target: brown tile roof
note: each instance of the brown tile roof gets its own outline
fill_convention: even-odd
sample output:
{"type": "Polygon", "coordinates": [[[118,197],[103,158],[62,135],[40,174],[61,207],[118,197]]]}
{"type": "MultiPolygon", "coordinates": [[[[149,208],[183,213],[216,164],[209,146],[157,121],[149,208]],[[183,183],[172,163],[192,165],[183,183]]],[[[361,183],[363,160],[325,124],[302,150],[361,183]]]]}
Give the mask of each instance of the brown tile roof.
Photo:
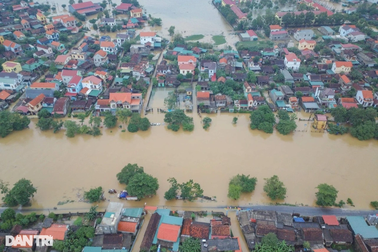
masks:
{"type": "Polygon", "coordinates": [[[29,105],[33,106],[33,107],[42,102],[45,97],[45,95],[43,94],[41,94],[39,95],[31,101],[30,100],[29,105]]]}
{"type": "Polygon", "coordinates": [[[141,250],[145,250],[148,251],[152,245],[153,240],[159,224],[161,217],[158,213],[154,213],[151,217],[145,232],[145,234],[140,247],[141,250]]]}
{"type": "Polygon", "coordinates": [[[216,95],[215,98],[216,101],[223,100],[227,100],[226,96],[224,95],[216,95]]]}
{"type": "Polygon", "coordinates": [[[226,216],[222,216],[222,224],[225,225],[231,225],[231,223],[230,218],[226,216]]]}
{"type": "Polygon", "coordinates": [[[277,237],[279,240],[283,240],[292,242],[296,241],[296,235],[294,231],[295,230],[281,229],[277,229],[277,237]]]}
{"type": "Polygon", "coordinates": [[[352,243],[353,241],[353,236],[351,231],[347,229],[330,229],[330,234],[334,241],[335,242],[343,242],[352,243]]]}
{"type": "Polygon", "coordinates": [[[212,219],[210,222],[211,227],[219,225],[222,225],[222,221],[220,220],[218,220],[212,219]]]}
{"type": "Polygon", "coordinates": [[[321,229],[319,228],[303,228],[303,232],[304,240],[307,241],[322,241],[323,239],[323,234],[321,229]]]}
{"type": "Polygon", "coordinates": [[[227,225],[217,225],[212,227],[212,236],[229,236],[230,234],[230,227],[227,225]]]}
{"type": "Polygon", "coordinates": [[[359,250],[359,251],[364,252],[369,252],[369,251],[366,246],[364,242],[363,241],[362,237],[360,235],[356,235],[355,237],[356,245],[359,250]]]}
{"type": "Polygon", "coordinates": [[[210,229],[210,225],[205,223],[201,223],[195,222],[190,226],[190,236],[194,238],[203,239],[208,239],[209,237],[210,229]]]}
{"type": "Polygon", "coordinates": [[[191,219],[184,219],[183,224],[181,235],[190,235],[190,228],[192,221],[191,219]]]}
{"type": "Polygon", "coordinates": [[[259,236],[264,236],[268,234],[269,233],[276,233],[276,231],[277,231],[275,226],[260,224],[258,224],[256,230],[256,235],[259,236]]]}
{"type": "Polygon", "coordinates": [[[1,91],[0,94],[0,100],[4,100],[10,96],[10,94],[9,93],[5,91],[1,91]]]}

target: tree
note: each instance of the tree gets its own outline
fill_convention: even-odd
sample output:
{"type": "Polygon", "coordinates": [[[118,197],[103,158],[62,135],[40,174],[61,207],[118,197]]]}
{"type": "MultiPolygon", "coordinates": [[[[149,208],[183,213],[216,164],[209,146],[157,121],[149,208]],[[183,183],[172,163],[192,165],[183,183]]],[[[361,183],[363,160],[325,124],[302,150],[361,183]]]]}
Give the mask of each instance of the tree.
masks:
{"type": "Polygon", "coordinates": [[[300,91],[297,91],[295,94],[295,95],[297,98],[301,98],[303,95],[304,94],[300,91]]]}
{"type": "Polygon", "coordinates": [[[71,138],[73,137],[78,133],[80,128],[79,125],[76,124],[76,122],[70,120],[66,120],[64,123],[64,127],[66,128],[66,136],[71,138]]]}
{"type": "Polygon", "coordinates": [[[37,127],[42,131],[46,131],[51,129],[53,120],[52,118],[47,118],[43,117],[39,119],[36,125],[36,127],[37,127]]]}
{"type": "Polygon", "coordinates": [[[151,126],[151,124],[148,118],[144,117],[146,118],[141,118],[139,122],[139,129],[143,131],[147,131],[151,126]]]}
{"type": "Polygon", "coordinates": [[[253,71],[249,71],[247,77],[247,81],[251,83],[256,83],[257,79],[257,78],[254,72],[253,71]]]}
{"type": "Polygon", "coordinates": [[[137,174],[136,174],[132,177],[127,185],[127,190],[130,195],[133,196],[137,197],[139,200],[147,196],[151,196],[156,194],[156,192],[159,187],[158,180],[150,175],[145,173],[139,173],[137,174]]]}
{"type": "Polygon", "coordinates": [[[47,112],[49,111],[45,109],[41,109],[38,113],[38,117],[39,119],[43,117],[44,118],[49,118],[51,116],[50,112],[47,112]]]}
{"type": "Polygon", "coordinates": [[[93,119],[93,123],[95,127],[100,127],[100,126],[102,122],[102,121],[101,117],[94,117],[93,119]]]}
{"type": "Polygon", "coordinates": [[[274,81],[279,83],[282,82],[280,83],[284,82],[285,79],[283,74],[281,73],[277,73],[279,74],[276,74],[273,78],[274,81]]]}
{"type": "Polygon", "coordinates": [[[192,179],[188,181],[188,182],[180,184],[179,186],[181,193],[181,197],[186,200],[192,201],[198,197],[204,196],[203,195],[203,190],[198,183],[194,183],[194,182],[192,179]]]}
{"type": "Polygon", "coordinates": [[[2,199],[6,204],[7,205],[11,207],[19,205],[25,206],[25,205],[29,204],[31,196],[32,198],[37,191],[37,190],[33,185],[30,180],[27,180],[23,178],[16,182],[11,190],[4,188],[6,190],[1,192],[6,194],[5,195],[2,199]]]}
{"type": "Polygon", "coordinates": [[[236,124],[238,120],[237,116],[236,118],[235,116],[233,119],[233,124],[236,124]]]}
{"type": "Polygon", "coordinates": [[[352,108],[348,110],[349,117],[349,121],[352,126],[355,127],[365,123],[369,121],[371,122],[375,122],[375,118],[377,117],[377,112],[375,109],[371,108],[364,109],[356,108],[352,108]]]}
{"type": "Polygon", "coordinates": [[[69,4],[71,5],[75,3],[75,1],[73,0],[69,0],[69,4]]]}
{"type": "Polygon", "coordinates": [[[199,239],[194,238],[190,237],[190,238],[185,239],[179,247],[179,251],[182,252],[201,252],[201,244],[199,239]]]}
{"type": "Polygon", "coordinates": [[[208,117],[205,117],[203,120],[203,129],[205,129],[205,130],[209,128],[212,121],[212,119],[208,117]]]}
{"type": "Polygon", "coordinates": [[[353,126],[350,130],[350,132],[352,136],[357,138],[362,141],[363,140],[367,140],[378,137],[378,126],[374,122],[368,121],[363,124],[361,124],[357,126],[353,126]]]}
{"type": "Polygon", "coordinates": [[[348,119],[348,113],[347,109],[342,106],[337,106],[339,107],[334,108],[331,110],[331,114],[334,118],[335,122],[339,123],[343,123],[347,121],[348,119]]]}
{"type": "Polygon", "coordinates": [[[86,213],[85,218],[90,221],[92,221],[96,219],[97,215],[98,214],[96,210],[97,208],[97,206],[91,206],[91,207],[88,213],[86,213]]]}
{"type": "Polygon", "coordinates": [[[12,113],[6,110],[0,112],[0,135],[3,139],[5,137],[13,131],[15,130],[18,131],[27,128],[30,122],[30,118],[29,120],[26,116],[21,116],[20,114],[16,113],[12,113]]]}
{"type": "Polygon", "coordinates": [[[297,126],[294,120],[280,120],[278,124],[276,126],[277,131],[283,135],[287,135],[294,131],[297,127],[297,126]]]}
{"type": "Polygon", "coordinates": [[[119,183],[127,185],[130,181],[131,178],[137,174],[144,173],[144,168],[140,166],[140,167],[136,164],[132,164],[128,163],[121,171],[121,172],[116,175],[119,182],[119,183]]]}
{"type": "Polygon", "coordinates": [[[193,122],[193,118],[191,117],[186,116],[183,110],[174,110],[174,111],[166,113],[165,115],[164,122],[168,123],[168,129],[170,129],[174,131],[178,131],[180,129],[180,125],[186,126],[186,129],[191,130],[193,130],[194,126],[193,122]]]}
{"type": "Polygon", "coordinates": [[[103,193],[103,190],[101,186],[93,189],[88,190],[90,191],[85,191],[84,194],[84,198],[90,202],[90,203],[99,202],[101,201],[103,193]]]}
{"type": "Polygon", "coordinates": [[[137,125],[133,124],[129,124],[127,128],[128,131],[132,133],[134,133],[138,131],[139,130],[137,125]]]}
{"type": "Polygon", "coordinates": [[[263,237],[261,243],[256,245],[255,250],[255,251],[260,252],[274,251],[275,252],[293,252],[295,251],[294,247],[286,244],[285,241],[280,242],[277,237],[274,233],[269,233],[263,237]]]}
{"type": "Polygon", "coordinates": [[[316,204],[322,206],[331,206],[335,205],[338,192],[332,185],[330,185],[323,183],[324,184],[319,184],[316,188],[318,189],[318,193],[317,191],[316,194],[317,199],[316,204]]]}
{"type": "Polygon", "coordinates": [[[341,125],[338,125],[330,123],[328,125],[328,132],[331,134],[339,135],[338,134],[342,135],[348,132],[349,130],[350,129],[346,127],[341,125]]]}
{"type": "Polygon", "coordinates": [[[172,110],[176,108],[177,104],[177,96],[175,92],[169,92],[167,97],[164,100],[164,104],[167,108],[168,110],[172,110]]]}
{"type": "Polygon", "coordinates": [[[1,214],[1,219],[4,223],[5,222],[9,220],[10,221],[14,220],[16,215],[15,210],[11,209],[12,208],[8,208],[4,210],[1,214]]]}
{"type": "Polygon", "coordinates": [[[97,24],[93,24],[93,28],[94,30],[98,30],[98,25],[97,24]]]}
{"type": "Polygon", "coordinates": [[[78,120],[79,119],[81,124],[83,125],[83,123],[86,117],[85,113],[80,113],[78,114],[77,115],[78,120]]]}
{"type": "Polygon", "coordinates": [[[228,195],[227,194],[228,198],[230,198],[236,200],[240,198],[241,190],[242,189],[241,186],[233,184],[229,184],[228,195]]]}
{"type": "Polygon", "coordinates": [[[106,111],[104,122],[103,122],[105,126],[105,127],[110,128],[114,128],[116,126],[117,122],[117,117],[112,114],[113,113],[107,112],[106,111]]]}
{"type": "Polygon", "coordinates": [[[266,178],[264,179],[266,182],[264,186],[264,192],[266,192],[269,198],[273,200],[283,200],[286,196],[286,188],[283,183],[283,182],[280,181],[277,175],[275,175],[270,178],[266,178]]]}
{"type": "Polygon", "coordinates": [[[173,36],[175,31],[175,26],[170,26],[170,28],[168,30],[170,36],[173,36]]]}
{"type": "Polygon", "coordinates": [[[251,121],[250,125],[251,129],[258,129],[263,131],[267,133],[272,133],[273,131],[273,125],[275,122],[274,114],[273,113],[267,105],[264,105],[259,107],[256,111],[252,112],[251,116],[250,117],[251,121]]]}
{"type": "Polygon", "coordinates": [[[117,109],[116,114],[116,115],[121,123],[127,124],[128,119],[132,114],[131,110],[127,109],[117,109]]]}
{"type": "Polygon", "coordinates": [[[49,66],[49,71],[54,74],[55,74],[59,71],[58,70],[56,66],[55,63],[51,63],[50,68],[49,66]]]}
{"type": "Polygon", "coordinates": [[[171,187],[165,192],[164,197],[166,200],[170,200],[175,199],[177,195],[177,191],[179,190],[179,186],[176,179],[174,178],[170,178],[167,180],[171,185],[171,187]]]}

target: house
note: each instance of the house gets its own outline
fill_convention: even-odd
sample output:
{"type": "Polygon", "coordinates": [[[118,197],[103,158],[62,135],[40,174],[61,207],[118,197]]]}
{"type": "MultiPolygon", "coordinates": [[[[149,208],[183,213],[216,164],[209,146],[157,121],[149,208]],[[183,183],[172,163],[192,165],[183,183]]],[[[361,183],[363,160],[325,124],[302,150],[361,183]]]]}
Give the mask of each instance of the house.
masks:
{"type": "Polygon", "coordinates": [[[341,37],[347,37],[347,35],[353,32],[359,32],[360,30],[354,25],[348,25],[344,24],[339,27],[339,32],[341,37]]]}
{"type": "Polygon", "coordinates": [[[108,59],[107,52],[103,50],[98,50],[100,51],[97,51],[93,57],[93,61],[96,67],[101,66],[108,63],[108,59]]]}
{"type": "Polygon", "coordinates": [[[6,72],[0,72],[0,89],[11,90],[17,90],[17,91],[22,87],[21,84],[21,79],[18,75],[17,73],[13,72],[8,73],[6,72]]]}
{"type": "Polygon", "coordinates": [[[56,24],[60,23],[61,24],[66,28],[70,30],[76,28],[76,21],[74,17],[67,14],[63,15],[57,16],[52,17],[53,23],[56,24]]]}
{"type": "Polygon", "coordinates": [[[329,88],[322,89],[318,88],[317,87],[315,94],[315,96],[320,104],[329,108],[334,108],[332,107],[336,106],[335,96],[335,92],[333,89],[329,88]]]}
{"type": "Polygon", "coordinates": [[[37,44],[36,48],[38,52],[39,51],[43,51],[45,54],[49,55],[53,54],[52,48],[45,45],[37,44]]]}
{"type": "Polygon", "coordinates": [[[310,227],[308,228],[303,228],[302,230],[303,240],[308,242],[312,245],[321,244],[323,244],[323,233],[321,229],[320,228],[310,227]]]}
{"type": "Polygon", "coordinates": [[[270,33],[270,37],[268,37],[272,40],[285,40],[289,38],[288,32],[283,30],[284,31],[279,30],[281,31],[274,31],[270,33]]]}
{"type": "Polygon", "coordinates": [[[108,77],[108,73],[104,71],[96,71],[94,75],[100,78],[105,82],[106,81],[108,77]]]}
{"type": "Polygon", "coordinates": [[[196,222],[192,222],[192,223],[189,229],[191,237],[199,239],[207,239],[209,238],[210,230],[210,226],[208,223],[196,222]]]}
{"type": "Polygon", "coordinates": [[[18,31],[14,31],[13,34],[14,38],[17,40],[21,40],[25,38],[25,36],[22,32],[18,31]]]}
{"type": "Polygon", "coordinates": [[[352,108],[358,108],[357,102],[356,102],[355,98],[340,98],[338,101],[339,105],[340,105],[345,108],[347,109],[352,108]]]}
{"type": "Polygon", "coordinates": [[[109,41],[102,41],[100,44],[100,46],[101,50],[102,50],[110,54],[116,54],[118,49],[117,48],[115,44],[113,42],[109,41]]]}
{"type": "Polygon", "coordinates": [[[94,96],[98,97],[97,96],[102,90],[102,80],[99,78],[95,76],[88,76],[83,79],[82,82],[83,89],[87,89],[86,95],[90,94],[92,91],[96,91],[98,92],[93,92],[92,97],[93,96],[94,93],[98,94],[94,96]]]}
{"type": "Polygon", "coordinates": [[[285,54],[285,58],[284,62],[286,69],[292,69],[294,71],[298,71],[300,67],[301,61],[294,53],[290,53],[286,55],[285,54]]]}
{"type": "Polygon", "coordinates": [[[61,77],[63,82],[63,84],[67,85],[71,79],[75,76],[80,75],[80,72],[76,70],[69,70],[63,69],[61,73],[61,77]]]}
{"type": "Polygon", "coordinates": [[[275,32],[283,30],[281,29],[283,28],[279,25],[270,25],[269,28],[270,28],[270,32],[275,32]]]}
{"type": "Polygon", "coordinates": [[[59,41],[59,32],[54,30],[49,30],[51,31],[46,31],[46,38],[50,40],[51,41],[59,41]]]}
{"type": "Polygon", "coordinates": [[[215,104],[215,105],[218,109],[219,107],[223,108],[227,106],[227,99],[226,95],[221,95],[219,94],[214,96],[215,104]]]}
{"type": "Polygon", "coordinates": [[[356,99],[358,103],[364,107],[370,107],[374,105],[374,99],[372,91],[368,90],[358,90],[356,95],[356,99]]]}
{"type": "Polygon", "coordinates": [[[144,45],[152,47],[155,47],[155,42],[159,42],[162,40],[156,36],[156,32],[140,32],[140,42],[143,46],[144,45]]]}
{"type": "Polygon", "coordinates": [[[7,61],[2,64],[3,71],[9,73],[13,72],[18,73],[22,71],[22,69],[20,63],[13,61],[7,61]]]}
{"type": "Polygon", "coordinates": [[[66,55],[62,54],[63,55],[58,55],[55,60],[54,63],[57,65],[63,65],[63,66],[67,64],[71,59],[71,56],[70,55],[66,55]]]}
{"type": "Polygon", "coordinates": [[[270,75],[275,73],[275,72],[272,66],[262,66],[261,69],[262,73],[264,73],[266,75],[270,75]]]}
{"type": "Polygon", "coordinates": [[[42,108],[42,101],[44,100],[45,96],[44,94],[41,94],[39,95],[29,102],[27,104],[28,109],[31,114],[37,114],[42,108]]]}
{"type": "Polygon", "coordinates": [[[189,56],[179,55],[177,61],[178,59],[178,65],[184,65],[184,64],[188,65],[192,65],[196,66],[197,59],[193,56],[189,56]]]}
{"type": "Polygon", "coordinates": [[[50,45],[51,47],[59,52],[63,52],[65,49],[65,48],[64,44],[61,43],[56,41],[52,41],[50,45]]]}
{"type": "Polygon", "coordinates": [[[331,27],[327,26],[322,26],[317,29],[323,34],[326,35],[335,35],[335,32],[331,27]]]}
{"type": "Polygon", "coordinates": [[[29,21],[28,21],[24,19],[21,20],[21,25],[22,25],[24,30],[29,30],[31,28],[30,25],[29,21]]]}
{"type": "Polygon", "coordinates": [[[2,101],[6,101],[9,97],[11,94],[3,90],[3,91],[0,92],[0,100],[2,101]]]}
{"type": "Polygon", "coordinates": [[[110,93],[109,96],[109,101],[110,109],[114,111],[114,113],[117,108],[125,108],[129,109],[133,112],[135,112],[140,113],[140,112],[142,108],[142,102],[143,104],[142,95],[139,93],[110,93]]]}
{"type": "Polygon", "coordinates": [[[112,27],[115,26],[116,26],[116,20],[113,18],[102,18],[101,20],[101,24],[103,25],[107,25],[112,27]]]}
{"type": "Polygon", "coordinates": [[[345,75],[341,75],[339,81],[340,85],[342,90],[345,91],[351,90],[352,84],[351,80],[345,75]]]}
{"type": "Polygon", "coordinates": [[[47,22],[47,21],[46,17],[43,13],[39,12],[36,14],[37,20],[39,20],[44,26],[47,22]]]}
{"type": "MultiPolygon", "coordinates": [[[[50,227],[46,228],[42,228],[40,235],[43,235],[52,236],[53,240],[57,240],[64,241],[67,233],[68,231],[68,225],[54,224],[53,223],[50,227]]],[[[62,99],[61,97],[60,99],[62,99]]]]}
{"type": "Polygon", "coordinates": [[[192,74],[194,74],[195,66],[196,65],[186,64],[183,64],[179,65],[180,74],[185,75],[189,73],[192,74]]]}
{"type": "Polygon", "coordinates": [[[199,66],[199,69],[201,73],[207,73],[209,79],[211,79],[212,76],[216,74],[217,65],[216,62],[202,61],[201,62],[199,66]]]}
{"type": "Polygon", "coordinates": [[[277,102],[275,101],[283,101],[285,97],[283,93],[282,92],[275,89],[274,89],[269,92],[269,96],[274,104],[275,103],[277,102]]]}
{"type": "Polygon", "coordinates": [[[31,90],[32,89],[51,89],[57,91],[55,90],[59,90],[59,85],[57,83],[53,82],[35,82],[30,85],[31,90]]]}
{"type": "MultiPolygon", "coordinates": [[[[302,106],[303,108],[306,112],[319,110],[319,106],[318,105],[313,97],[303,96],[302,95],[301,100],[302,106]]],[[[296,88],[296,92],[298,92],[297,90],[296,88]]]]}
{"type": "Polygon", "coordinates": [[[130,39],[130,38],[129,34],[121,34],[117,33],[116,38],[116,42],[118,43],[116,43],[118,47],[121,47],[123,43],[130,39]]]}
{"type": "Polygon", "coordinates": [[[378,231],[375,225],[368,225],[365,219],[365,217],[361,216],[347,216],[346,219],[347,220],[349,225],[348,226],[352,231],[354,235],[358,235],[362,236],[362,238],[366,240],[373,239],[377,239],[378,237],[378,231]]]}
{"type": "Polygon", "coordinates": [[[120,221],[123,207],[123,203],[114,202],[110,202],[102,219],[101,223],[97,225],[95,232],[97,234],[116,234],[118,229],[118,225],[120,221]]]}
{"type": "Polygon", "coordinates": [[[298,48],[300,50],[314,50],[314,49],[316,45],[316,41],[314,40],[307,40],[303,39],[299,41],[298,48]]]}
{"type": "Polygon", "coordinates": [[[303,40],[311,40],[314,36],[315,35],[313,31],[314,30],[306,29],[299,29],[301,30],[297,30],[294,34],[294,38],[298,41],[303,40]]]}
{"type": "Polygon", "coordinates": [[[72,13],[76,12],[83,15],[89,15],[94,14],[100,11],[102,11],[102,7],[98,4],[94,4],[92,1],[88,1],[86,2],[85,2],[69,5],[69,12],[72,13]]]}
{"type": "Polygon", "coordinates": [[[239,34],[239,35],[241,39],[241,41],[254,41],[258,40],[258,37],[256,33],[252,30],[248,30],[244,33],[239,34]]]}
{"type": "Polygon", "coordinates": [[[207,91],[200,91],[202,92],[197,92],[197,103],[198,105],[202,104],[207,107],[210,105],[210,93],[207,91]]]}
{"type": "Polygon", "coordinates": [[[346,36],[350,42],[354,42],[363,41],[365,40],[366,36],[365,34],[359,31],[355,31],[350,33],[346,36]]]}
{"type": "Polygon", "coordinates": [[[290,105],[292,109],[298,109],[299,105],[298,107],[298,99],[295,97],[290,97],[289,100],[289,105],[290,105]]]}
{"type": "Polygon", "coordinates": [[[285,84],[286,82],[290,83],[294,83],[294,78],[290,73],[288,70],[284,69],[283,69],[279,71],[282,72],[280,73],[284,76],[284,80],[285,84]]]}
{"type": "Polygon", "coordinates": [[[197,86],[201,87],[200,88],[200,91],[206,91],[210,89],[209,84],[207,81],[199,81],[201,82],[197,82],[197,86]]]}
{"type": "Polygon", "coordinates": [[[17,55],[20,55],[22,53],[22,49],[21,45],[20,45],[9,40],[4,40],[3,45],[6,51],[10,51],[17,55]]]}
{"type": "Polygon", "coordinates": [[[375,61],[364,53],[363,52],[359,52],[357,55],[358,60],[359,60],[361,64],[362,62],[362,65],[369,67],[375,67],[373,66],[377,63],[375,61]]]}
{"type": "Polygon", "coordinates": [[[142,11],[142,9],[138,8],[130,10],[130,19],[131,17],[134,18],[141,18],[143,14],[142,11]]]}
{"type": "Polygon", "coordinates": [[[237,17],[238,19],[238,21],[245,20],[247,19],[247,13],[243,13],[238,6],[234,5],[233,6],[232,4],[231,9],[237,17]]]}
{"type": "Polygon", "coordinates": [[[150,49],[151,51],[150,47],[148,47],[144,45],[131,45],[130,49],[130,53],[131,55],[138,54],[145,56],[149,55],[150,53],[150,49]]]}
{"type": "Polygon", "coordinates": [[[268,85],[269,83],[269,76],[257,76],[257,84],[260,85],[268,85]]]}
{"type": "Polygon", "coordinates": [[[337,74],[344,72],[342,73],[346,73],[346,74],[350,72],[353,66],[352,62],[346,61],[335,61],[332,66],[332,69],[333,73],[339,73],[337,74]]]}
{"type": "Polygon", "coordinates": [[[313,128],[314,127],[316,129],[321,130],[326,128],[327,124],[327,119],[326,115],[318,114],[316,114],[314,118],[313,128]]]}
{"type": "Polygon", "coordinates": [[[75,76],[74,76],[68,81],[67,86],[67,91],[66,95],[74,94],[72,95],[75,96],[76,96],[77,92],[78,94],[82,88],[82,77],[77,75],[75,76]]]}
{"type": "Polygon", "coordinates": [[[82,61],[86,60],[87,56],[88,55],[84,52],[77,51],[73,51],[72,50],[71,55],[72,60],[82,60],[82,61]]]}
{"type": "Polygon", "coordinates": [[[279,88],[280,90],[284,95],[285,100],[289,100],[290,97],[294,96],[294,93],[289,86],[285,85],[281,85],[279,88]]]}

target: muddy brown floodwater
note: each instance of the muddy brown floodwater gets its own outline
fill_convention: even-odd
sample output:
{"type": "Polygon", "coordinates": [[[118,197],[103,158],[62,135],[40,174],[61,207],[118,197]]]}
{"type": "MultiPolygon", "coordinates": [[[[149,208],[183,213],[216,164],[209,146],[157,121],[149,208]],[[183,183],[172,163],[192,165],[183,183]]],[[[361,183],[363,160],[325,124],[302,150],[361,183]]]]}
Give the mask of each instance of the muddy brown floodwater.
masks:
{"type": "MultiPolygon", "coordinates": [[[[70,139],[64,135],[64,130],[56,134],[35,129],[35,119],[31,124],[29,129],[13,133],[0,141],[0,157],[1,163],[0,178],[12,184],[21,178],[29,178],[38,189],[33,201],[33,209],[51,209],[56,206],[60,211],[72,211],[89,208],[89,204],[77,202],[84,191],[101,185],[105,191],[111,188],[120,190],[124,187],[117,182],[116,175],[127,163],[135,163],[144,167],[146,172],[158,178],[160,186],[156,196],[139,202],[124,201],[126,206],[140,206],[144,204],[181,208],[196,208],[232,205],[267,204],[272,203],[263,192],[264,178],[277,174],[287,187],[287,197],[284,202],[295,204],[314,205],[316,186],[320,183],[328,183],[334,185],[339,191],[338,200],[350,197],[358,208],[368,208],[370,201],[375,200],[378,187],[375,174],[377,167],[377,141],[359,141],[348,135],[338,136],[315,132],[307,122],[298,122],[298,130],[289,136],[283,136],[275,132],[269,135],[259,131],[249,130],[249,117],[244,114],[218,114],[209,116],[214,120],[208,131],[203,130],[198,116],[194,114],[195,131],[191,132],[174,132],[167,130],[165,126],[153,126],[148,132],[129,133],[117,128],[111,130],[103,129],[103,135],[98,137],[80,135],[70,139]],[[162,197],[169,186],[167,179],[173,176],[180,182],[192,179],[203,187],[205,196],[216,196],[217,202],[199,202],[167,201],[162,197]],[[239,202],[227,199],[228,183],[231,177],[239,173],[258,177],[257,189],[251,194],[243,194],[239,202]],[[239,117],[238,123],[234,126],[231,119],[235,116],[239,117]],[[68,200],[76,201],[62,205],[57,204],[68,200]]],[[[160,89],[152,95],[150,106],[154,108],[155,112],[147,115],[151,122],[164,122],[164,114],[156,113],[156,108],[163,106],[163,100],[169,89],[160,89]]],[[[115,196],[106,193],[107,200],[118,200],[115,196]]],[[[303,118],[308,115],[298,115],[303,118]]]]}

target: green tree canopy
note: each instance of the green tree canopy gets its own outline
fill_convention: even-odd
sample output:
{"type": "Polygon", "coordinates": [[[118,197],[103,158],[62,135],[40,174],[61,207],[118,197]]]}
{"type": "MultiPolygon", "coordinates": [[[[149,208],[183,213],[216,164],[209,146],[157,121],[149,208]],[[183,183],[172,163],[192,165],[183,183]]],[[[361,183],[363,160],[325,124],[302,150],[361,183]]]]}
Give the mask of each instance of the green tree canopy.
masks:
{"type": "Polygon", "coordinates": [[[184,182],[180,184],[178,184],[176,179],[174,178],[169,178],[168,181],[171,185],[170,189],[165,193],[165,199],[169,200],[173,199],[179,194],[181,194],[181,197],[186,200],[192,201],[198,197],[204,196],[203,195],[203,190],[199,184],[194,182],[193,180],[189,180],[188,182],[184,182]]]}
{"type": "Polygon", "coordinates": [[[184,130],[193,130],[194,127],[193,122],[193,118],[191,117],[186,116],[186,115],[183,110],[174,110],[174,111],[166,113],[165,116],[164,120],[167,124],[168,122],[168,129],[170,129],[174,131],[178,131],[179,130],[181,125],[186,125],[185,129],[183,128],[184,130]],[[193,127],[191,126],[189,125],[193,125],[193,127]]]}
{"type": "Polygon", "coordinates": [[[256,111],[252,112],[251,116],[250,117],[251,121],[250,125],[251,129],[258,129],[263,131],[267,133],[272,133],[273,131],[273,125],[275,122],[275,118],[273,113],[270,108],[266,105],[264,105],[259,107],[256,111]]]}
{"type": "Polygon", "coordinates": [[[347,109],[342,106],[337,106],[339,107],[334,108],[331,110],[331,114],[334,118],[335,122],[339,123],[343,123],[347,121],[348,119],[348,113],[347,109]]]}
{"type": "Polygon", "coordinates": [[[137,164],[133,164],[129,163],[116,175],[119,182],[119,183],[127,185],[130,181],[131,178],[137,174],[144,173],[144,169],[141,165],[140,168],[137,164]]]}
{"type": "Polygon", "coordinates": [[[316,192],[316,195],[317,199],[316,204],[322,206],[331,206],[335,205],[338,192],[332,185],[329,185],[325,183],[321,184],[320,184],[317,186],[318,192],[316,192]]]}
{"type": "Polygon", "coordinates": [[[273,200],[283,200],[286,196],[286,188],[283,183],[283,182],[280,181],[277,175],[275,175],[270,178],[265,178],[266,184],[265,182],[264,188],[264,192],[266,192],[269,198],[273,200]]]}
{"type": "Polygon", "coordinates": [[[277,131],[283,135],[287,135],[294,131],[297,127],[297,126],[294,120],[280,120],[278,124],[276,126],[277,131]]]}
{"type": "Polygon", "coordinates": [[[286,244],[285,241],[280,242],[277,237],[274,233],[269,233],[263,237],[261,243],[256,245],[255,250],[255,251],[260,252],[293,252],[295,251],[294,247],[286,244]]]}
{"type": "Polygon", "coordinates": [[[113,113],[108,112],[105,114],[105,118],[103,124],[104,122],[105,127],[110,128],[114,128],[116,126],[117,122],[117,117],[112,114],[113,113]]]}
{"type": "Polygon", "coordinates": [[[0,112],[0,135],[3,139],[5,137],[13,131],[16,130],[21,130],[27,128],[30,122],[30,118],[29,120],[26,116],[21,116],[20,114],[16,113],[12,113],[6,110],[0,112]]]}
{"type": "Polygon", "coordinates": [[[31,196],[32,198],[37,191],[37,190],[33,185],[30,180],[25,179],[23,178],[14,184],[13,188],[9,190],[10,189],[6,186],[2,188],[2,193],[5,193],[5,196],[2,198],[6,205],[11,207],[19,205],[25,206],[25,205],[29,204],[31,196]]]}
{"type": "Polygon", "coordinates": [[[91,203],[97,202],[101,201],[103,193],[103,190],[101,186],[93,189],[88,190],[90,191],[85,191],[84,194],[84,198],[87,200],[91,203]]]}
{"type": "Polygon", "coordinates": [[[131,117],[132,113],[131,110],[127,109],[117,109],[116,113],[116,117],[117,116],[119,121],[122,123],[127,124],[128,118],[131,117]]]}
{"type": "Polygon", "coordinates": [[[147,196],[150,196],[155,195],[159,187],[158,180],[150,175],[145,173],[136,173],[130,180],[126,187],[129,194],[129,195],[137,197],[139,199],[141,199],[147,196]]]}
{"type": "Polygon", "coordinates": [[[179,247],[179,251],[182,252],[201,252],[201,244],[199,239],[194,238],[190,237],[190,238],[185,239],[179,247]]]}

